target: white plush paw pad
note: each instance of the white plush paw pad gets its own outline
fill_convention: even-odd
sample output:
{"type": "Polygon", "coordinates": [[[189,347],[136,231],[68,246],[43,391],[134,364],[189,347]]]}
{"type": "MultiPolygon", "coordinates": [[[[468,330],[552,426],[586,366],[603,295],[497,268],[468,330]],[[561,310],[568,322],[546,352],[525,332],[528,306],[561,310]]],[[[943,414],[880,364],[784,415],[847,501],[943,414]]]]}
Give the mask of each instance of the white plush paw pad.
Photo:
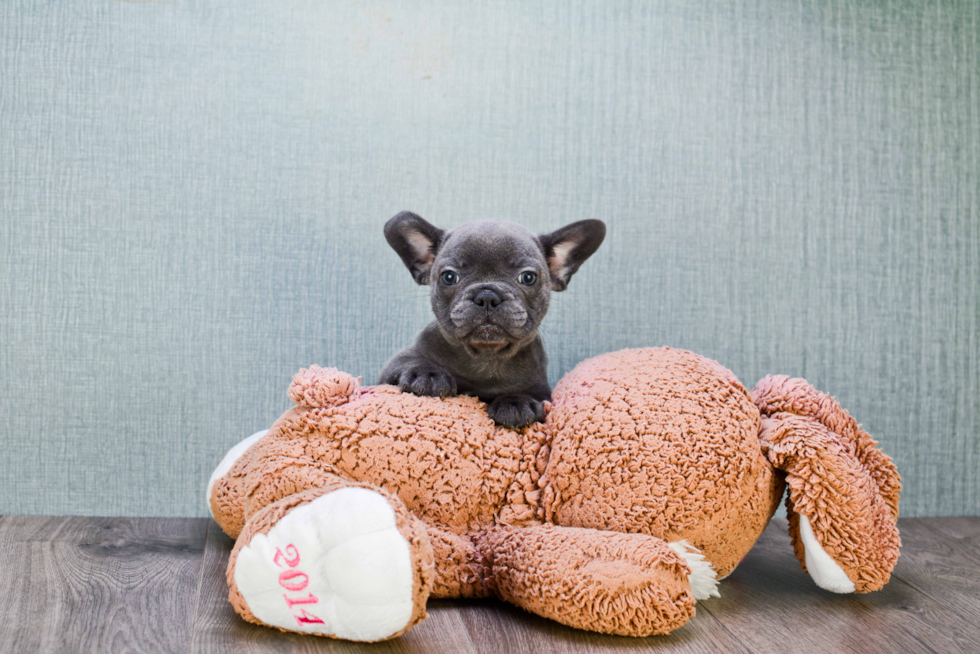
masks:
{"type": "Polygon", "coordinates": [[[225,455],[210,477],[207,488],[206,495],[208,506],[210,511],[211,498],[214,485],[217,481],[230,471],[234,465],[250,447],[268,433],[268,428],[255,433],[232,447],[225,455]]]}
{"type": "Polygon", "coordinates": [[[819,587],[832,592],[844,594],[855,592],[855,586],[845,572],[822,547],[815,536],[808,518],[804,515],[799,514],[799,532],[805,549],[805,561],[808,573],[819,587]]]}
{"type": "Polygon", "coordinates": [[[293,631],[322,634],[355,641],[375,641],[390,637],[405,628],[412,616],[414,603],[414,583],[409,542],[398,532],[394,510],[380,493],[361,488],[345,488],[330,493],[292,510],[265,534],[256,535],[238,554],[234,576],[236,585],[254,615],[265,623],[293,631]]]}

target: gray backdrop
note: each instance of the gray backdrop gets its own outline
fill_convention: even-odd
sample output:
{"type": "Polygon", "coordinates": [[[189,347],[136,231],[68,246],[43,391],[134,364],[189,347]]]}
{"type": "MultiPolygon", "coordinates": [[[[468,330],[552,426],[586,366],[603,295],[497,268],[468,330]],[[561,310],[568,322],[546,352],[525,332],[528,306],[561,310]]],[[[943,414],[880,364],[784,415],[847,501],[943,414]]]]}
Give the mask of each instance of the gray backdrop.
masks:
{"type": "Polygon", "coordinates": [[[429,319],[426,298],[382,239],[381,226],[397,210],[411,209],[443,227],[486,217],[509,218],[541,231],[590,216],[607,221],[609,238],[554,304],[545,329],[553,381],[584,357],[624,347],[669,344],[717,358],[750,386],[767,373],[799,375],[838,397],[895,458],[905,481],[903,515],[980,513],[978,325],[980,312],[980,3],[766,0],[674,2],[285,2],[144,4],[95,2],[0,5],[0,513],[204,515],[204,483],[225,449],[287,409],[286,387],[294,370],[312,363],[338,366],[373,381],[383,362],[429,319]]]}

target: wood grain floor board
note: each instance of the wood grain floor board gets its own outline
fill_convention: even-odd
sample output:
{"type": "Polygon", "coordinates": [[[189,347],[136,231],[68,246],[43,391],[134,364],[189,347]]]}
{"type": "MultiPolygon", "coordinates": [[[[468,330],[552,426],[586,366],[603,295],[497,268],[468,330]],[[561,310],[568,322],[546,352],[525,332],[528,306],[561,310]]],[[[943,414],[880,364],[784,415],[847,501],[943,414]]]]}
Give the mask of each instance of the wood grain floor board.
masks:
{"type": "Polygon", "coordinates": [[[6,517],[0,523],[0,589],[0,652],[186,652],[190,642],[196,594],[208,521],[199,519],[56,518],[6,517]]]}
{"type": "Polygon", "coordinates": [[[571,629],[498,600],[481,600],[459,604],[458,608],[471,638],[480,654],[494,654],[500,652],[519,654],[565,654],[595,652],[614,652],[631,651],[708,654],[719,652],[749,652],[729,633],[726,628],[709,614],[698,609],[698,615],[684,627],[666,636],[637,639],[607,635],[571,629]]]}
{"type": "Polygon", "coordinates": [[[976,652],[977,640],[973,637],[974,627],[969,622],[895,576],[882,591],[859,595],[838,595],[819,589],[802,570],[793,555],[784,519],[772,523],[740,566],[722,585],[722,597],[705,602],[704,607],[725,624],[736,637],[754,652],[780,651],[885,653],[904,652],[976,652]]]}
{"type": "Polygon", "coordinates": [[[957,517],[929,518],[917,518],[911,519],[912,522],[919,523],[945,533],[955,538],[968,541],[964,545],[973,545],[968,548],[969,553],[977,555],[980,561],[980,552],[976,547],[977,541],[980,537],[980,516],[961,516],[957,517]]]}
{"type": "Polygon", "coordinates": [[[973,629],[968,629],[964,637],[972,638],[980,651],[980,558],[980,517],[967,518],[924,518],[903,520],[901,524],[903,545],[902,552],[893,576],[926,595],[951,612],[960,616],[973,629]]]}

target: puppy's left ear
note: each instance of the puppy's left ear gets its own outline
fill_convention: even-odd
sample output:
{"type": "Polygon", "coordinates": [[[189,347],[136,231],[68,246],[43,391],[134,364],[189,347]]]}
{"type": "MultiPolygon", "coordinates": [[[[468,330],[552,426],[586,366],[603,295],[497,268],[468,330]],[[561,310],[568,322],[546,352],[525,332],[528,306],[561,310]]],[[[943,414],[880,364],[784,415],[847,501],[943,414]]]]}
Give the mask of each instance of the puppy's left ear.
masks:
{"type": "Polygon", "coordinates": [[[388,243],[398,254],[418,284],[428,285],[431,268],[445,232],[429,223],[416,214],[408,211],[402,211],[389,220],[384,227],[384,234],[388,243]]]}
{"type": "Polygon", "coordinates": [[[573,223],[548,234],[539,235],[538,238],[542,246],[550,271],[552,291],[564,291],[572,275],[578,270],[579,266],[595,252],[604,240],[606,228],[602,220],[590,219],[573,223]]]}

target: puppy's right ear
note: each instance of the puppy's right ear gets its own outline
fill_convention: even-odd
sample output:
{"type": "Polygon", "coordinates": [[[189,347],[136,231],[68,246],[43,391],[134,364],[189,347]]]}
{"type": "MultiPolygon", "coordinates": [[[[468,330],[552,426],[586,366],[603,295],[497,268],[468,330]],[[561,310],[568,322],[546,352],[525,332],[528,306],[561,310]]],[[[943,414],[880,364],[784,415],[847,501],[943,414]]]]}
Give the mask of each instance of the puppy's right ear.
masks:
{"type": "Polygon", "coordinates": [[[538,238],[543,250],[549,267],[551,279],[551,289],[556,292],[565,290],[571,277],[585,261],[598,249],[605,237],[606,228],[602,220],[590,219],[576,222],[561,228],[549,234],[540,234],[538,238]]]}
{"type": "Polygon", "coordinates": [[[428,285],[431,268],[445,232],[435,227],[414,213],[407,211],[402,211],[389,220],[384,226],[384,235],[390,246],[397,252],[417,283],[421,285],[428,285]]]}

